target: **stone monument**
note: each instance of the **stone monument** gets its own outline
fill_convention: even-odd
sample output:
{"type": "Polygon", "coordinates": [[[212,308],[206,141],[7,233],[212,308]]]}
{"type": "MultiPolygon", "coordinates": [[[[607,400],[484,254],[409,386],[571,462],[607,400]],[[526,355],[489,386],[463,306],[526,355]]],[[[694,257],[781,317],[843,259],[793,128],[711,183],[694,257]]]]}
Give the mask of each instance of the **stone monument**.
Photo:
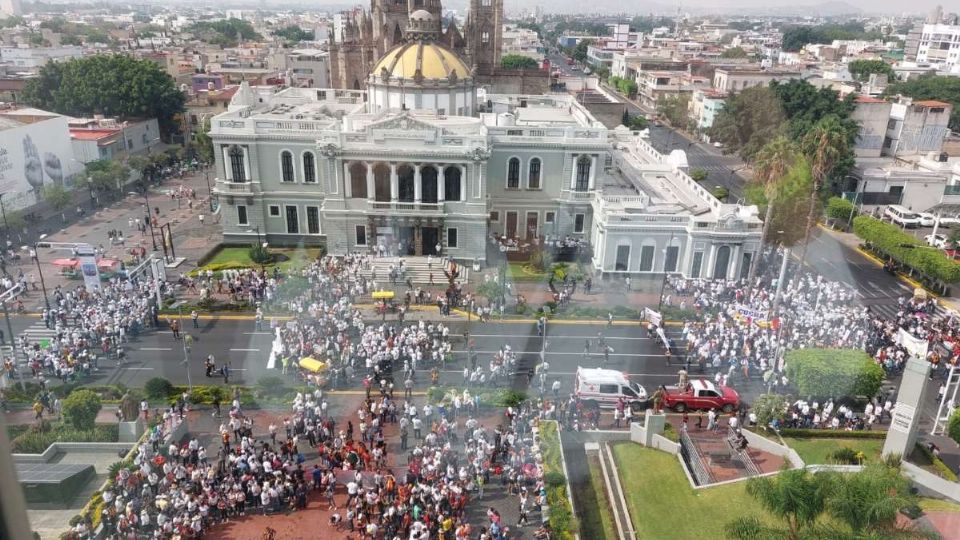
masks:
{"type": "Polygon", "coordinates": [[[919,427],[919,412],[925,399],[930,364],[925,358],[914,355],[909,358],[905,366],[896,403],[893,410],[891,422],[883,448],[882,455],[886,456],[895,454],[905,458],[912,452],[915,444],[919,427]]]}
{"type": "Polygon", "coordinates": [[[119,442],[137,442],[144,431],[145,427],[139,419],[139,409],[137,400],[127,391],[121,399],[120,408],[119,437],[119,442]]]}

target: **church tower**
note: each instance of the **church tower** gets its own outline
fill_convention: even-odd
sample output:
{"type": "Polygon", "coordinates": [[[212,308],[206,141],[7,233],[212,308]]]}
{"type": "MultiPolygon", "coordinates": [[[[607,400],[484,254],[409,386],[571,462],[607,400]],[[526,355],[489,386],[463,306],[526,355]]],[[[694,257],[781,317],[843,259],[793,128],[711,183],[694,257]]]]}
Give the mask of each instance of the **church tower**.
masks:
{"type": "Polygon", "coordinates": [[[467,55],[472,66],[479,75],[491,75],[500,67],[503,18],[503,0],[470,0],[468,16],[464,34],[467,44],[467,55]]]}

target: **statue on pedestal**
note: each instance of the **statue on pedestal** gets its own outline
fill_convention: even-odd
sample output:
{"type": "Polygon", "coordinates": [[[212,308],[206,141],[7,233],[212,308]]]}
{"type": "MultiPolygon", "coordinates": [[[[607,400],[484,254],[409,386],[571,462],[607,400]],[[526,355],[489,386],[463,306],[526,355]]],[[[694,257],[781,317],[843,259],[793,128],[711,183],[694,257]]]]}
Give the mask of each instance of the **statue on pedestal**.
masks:
{"type": "Polygon", "coordinates": [[[138,404],[135,398],[132,397],[128,391],[122,396],[120,405],[121,421],[128,422],[136,421],[138,419],[139,411],[138,404]]]}

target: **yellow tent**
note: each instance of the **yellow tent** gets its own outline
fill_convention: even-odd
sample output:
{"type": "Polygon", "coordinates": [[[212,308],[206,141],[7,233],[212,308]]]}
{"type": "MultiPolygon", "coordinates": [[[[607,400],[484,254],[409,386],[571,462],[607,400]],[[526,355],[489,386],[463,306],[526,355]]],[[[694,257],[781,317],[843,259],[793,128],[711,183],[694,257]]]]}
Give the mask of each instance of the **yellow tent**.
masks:
{"type": "Polygon", "coordinates": [[[326,370],[328,366],[327,363],[323,362],[311,357],[304,357],[299,362],[299,366],[304,369],[310,371],[314,373],[319,373],[326,370]]]}
{"type": "Polygon", "coordinates": [[[392,299],[395,297],[395,293],[392,291],[376,291],[371,294],[373,299],[392,299]]]}

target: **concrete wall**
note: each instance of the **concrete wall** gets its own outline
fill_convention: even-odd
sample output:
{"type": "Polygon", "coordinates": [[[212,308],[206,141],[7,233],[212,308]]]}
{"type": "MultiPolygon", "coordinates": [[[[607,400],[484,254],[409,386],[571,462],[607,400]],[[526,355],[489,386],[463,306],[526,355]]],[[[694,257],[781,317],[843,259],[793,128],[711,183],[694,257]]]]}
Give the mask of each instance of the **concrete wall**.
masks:
{"type": "Polygon", "coordinates": [[[747,440],[750,446],[765,452],[782,457],[795,468],[800,468],[805,466],[804,461],[793,449],[775,442],[751,431],[743,428],[741,432],[747,440]]]}
{"type": "Polygon", "coordinates": [[[936,497],[946,497],[956,502],[960,503],[960,483],[954,482],[944,479],[913,464],[904,461],[901,465],[901,472],[912,480],[913,480],[923,494],[936,497]]]}
{"type": "Polygon", "coordinates": [[[537,95],[548,93],[550,81],[549,73],[540,69],[512,70],[499,69],[494,74],[478,77],[479,84],[490,87],[489,93],[500,94],[514,94],[537,95]]]}

